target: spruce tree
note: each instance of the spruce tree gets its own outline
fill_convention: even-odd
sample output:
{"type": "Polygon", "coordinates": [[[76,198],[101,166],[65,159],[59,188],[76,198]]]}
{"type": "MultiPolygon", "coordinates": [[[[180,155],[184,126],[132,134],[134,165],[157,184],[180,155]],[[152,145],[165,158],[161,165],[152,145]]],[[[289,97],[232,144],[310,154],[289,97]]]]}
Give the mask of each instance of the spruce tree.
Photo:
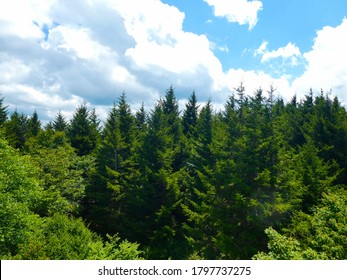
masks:
{"type": "Polygon", "coordinates": [[[166,92],[165,98],[162,101],[162,111],[165,118],[166,125],[168,128],[168,133],[173,136],[173,141],[172,145],[175,146],[175,144],[179,143],[181,131],[179,119],[179,113],[178,102],[175,95],[173,87],[171,86],[166,92]]]}
{"type": "Polygon", "coordinates": [[[93,134],[92,124],[90,120],[89,112],[85,103],[77,108],[71,120],[69,129],[68,134],[72,147],[75,148],[78,155],[82,156],[90,154],[96,147],[96,140],[93,134]]]}
{"type": "Polygon", "coordinates": [[[182,132],[181,121],[179,115],[179,111],[178,102],[176,98],[174,90],[172,86],[166,91],[165,97],[161,103],[165,127],[167,128],[167,132],[170,137],[169,149],[171,149],[173,153],[173,158],[172,167],[174,171],[178,171],[184,164],[186,156],[183,139],[182,138],[182,132]]]}
{"type": "Polygon", "coordinates": [[[146,127],[147,116],[144,107],[144,103],[142,102],[140,109],[136,112],[135,117],[136,130],[139,131],[144,131],[146,127]]]}
{"type": "Polygon", "coordinates": [[[4,98],[2,98],[4,97],[0,98],[0,127],[6,122],[7,118],[7,114],[8,114],[7,110],[8,106],[4,106],[3,104],[4,98]]]}
{"type": "Polygon", "coordinates": [[[41,130],[41,121],[40,121],[37,113],[36,110],[35,110],[33,114],[29,120],[28,119],[28,124],[31,136],[37,136],[41,130]]]}
{"type": "Polygon", "coordinates": [[[131,148],[133,144],[134,136],[134,116],[132,115],[130,107],[126,100],[126,96],[124,92],[123,92],[119,99],[118,103],[117,110],[119,121],[120,141],[121,139],[120,146],[120,156],[123,162],[129,161],[131,154],[131,148]]]}
{"type": "Polygon", "coordinates": [[[197,131],[199,132],[195,141],[193,141],[193,148],[190,154],[187,178],[184,182],[188,182],[184,191],[186,198],[182,206],[184,212],[187,217],[184,226],[194,257],[210,259],[215,259],[218,255],[213,239],[217,233],[215,223],[212,218],[212,214],[214,210],[215,196],[216,191],[215,186],[211,184],[211,175],[214,168],[214,155],[211,149],[211,145],[213,138],[213,121],[211,100],[202,108],[198,118],[197,131]]]}
{"type": "Polygon", "coordinates": [[[16,109],[10,116],[10,118],[8,122],[6,122],[5,130],[6,134],[6,138],[11,146],[17,149],[20,149],[24,147],[26,141],[27,141],[29,134],[28,136],[29,129],[28,120],[27,116],[22,113],[20,114],[19,114],[16,109]]]}
{"type": "Polygon", "coordinates": [[[61,111],[59,111],[53,123],[53,127],[55,131],[67,132],[68,126],[68,124],[65,118],[62,114],[61,111]]]}
{"type": "Polygon", "coordinates": [[[196,138],[197,132],[198,111],[199,106],[197,105],[197,101],[196,97],[195,92],[193,92],[189,99],[184,111],[182,120],[183,132],[188,138],[192,137],[196,138]]]}
{"type": "Polygon", "coordinates": [[[91,133],[90,137],[95,146],[94,151],[99,146],[101,139],[101,131],[100,124],[101,122],[96,113],[96,111],[94,107],[89,113],[90,127],[91,133]]]}

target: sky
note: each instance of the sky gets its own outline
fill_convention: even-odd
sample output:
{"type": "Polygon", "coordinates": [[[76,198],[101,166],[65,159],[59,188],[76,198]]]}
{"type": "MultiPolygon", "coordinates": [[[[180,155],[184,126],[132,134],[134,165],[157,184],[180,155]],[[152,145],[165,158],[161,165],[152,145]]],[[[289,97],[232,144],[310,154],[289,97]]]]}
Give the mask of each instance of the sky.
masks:
{"type": "Polygon", "coordinates": [[[136,111],[143,101],[149,111],[160,97],[165,95],[165,91],[172,85],[182,108],[194,90],[201,103],[211,99],[215,109],[220,111],[228,98],[242,82],[246,88],[247,94],[252,95],[260,86],[265,92],[272,85],[276,90],[277,95],[288,101],[295,95],[302,99],[311,87],[317,95],[321,90],[339,98],[342,104],[347,105],[347,0],[260,0],[254,1],[238,0],[41,0],[0,0],[0,93],[9,109],[31,114],[36,110],[43,121],[53,120],[59,111],[69,119],[75,109],[85,101],[90,108],[95,108],[101,119],[105,119],[113,103],[125,92],[131,108],[136,111]]]}

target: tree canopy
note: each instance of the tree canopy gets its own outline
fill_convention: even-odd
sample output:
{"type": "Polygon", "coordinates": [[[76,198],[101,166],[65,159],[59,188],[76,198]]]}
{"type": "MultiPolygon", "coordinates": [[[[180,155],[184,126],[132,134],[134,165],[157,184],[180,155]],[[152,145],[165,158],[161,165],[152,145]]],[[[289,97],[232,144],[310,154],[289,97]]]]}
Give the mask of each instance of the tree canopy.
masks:
{"type": "Polygon", "coordinates": [[[267,90],[259,88],[249,95],[242,83],[227,100],[223,110],[216,111],[211,100],[200,103],[194,91],[181,111],[173,86],[169,87],[151,110],[146,111],[143,103],[138,111],[133,112],[124,92],[113,103],[104,122],[100,120],[94,108],[88,108],[86,103],[80,104],[69,121],[60,111],[51,122],[43,124],[35,110],[30,117],[16,110],[10,112],[4,98],[0,99],[0,257],[6,259],[273,259],[347,259],[347,203],[347,112],[337,98],[323,92],[314,93],[311,89],[301,101],[295,97],[286,104],[282,98],[275,98],[275,90],[272,86],[267,90]]]}

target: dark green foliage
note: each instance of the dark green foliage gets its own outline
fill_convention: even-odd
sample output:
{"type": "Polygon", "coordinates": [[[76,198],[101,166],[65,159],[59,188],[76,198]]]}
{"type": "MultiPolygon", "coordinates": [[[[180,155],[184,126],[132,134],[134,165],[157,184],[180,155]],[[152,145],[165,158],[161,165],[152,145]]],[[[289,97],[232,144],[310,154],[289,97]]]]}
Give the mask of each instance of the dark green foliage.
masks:
{"type": "Polygon", "coordinates": [[[8,115],[7,107],[9,106],[4,106],[3,104],[4,98],[2,98],[4,97],[0,98],[0,127],[5,123],[7,119],[7,113],[8,115]]]}
{"type": "Polygon", "coordinates": [[[146,128],[146,124],[147,116],[144,107],[144,103],[143,102],[140,108],[136,113],[135,118],[136,128],[138,131],[142,131],[146,128]]]}
{"type": "Polygon", "coordinates": [[[62,115],[60,111],[59,111],[53,123],[53,129],[56,131],[67,132],[68,124],[65,119],[63,115],[62,115]]]}
{"type": "Polygon", "coordinates": [[[5,112],[0,133],[7,139],[0,142],[0,254],[1,258],[30,259],[137,259],[144,250],[148,259],[249,259],[253,257],[259,259],[346,259],[346,229],[347,111],[337,100],[322,92],[317,95],[311,90],[301,101],[295,97],[288,103],[275,97],[276,91],[272,86],[266,91],[260,88],[248,96],[242,83],[227,100],[223,111],[214,113],[211,100],[199,109],[194,91],[181,115],[172,85],[147,115],[143,106],[133,114],[124,92],[110,110],[106,120],[102,125],[94,109],[89,111],[85,103],[77,108],[68,125],[61,113],[43,128],[36,113],[29,117],[14,111],[7,120],[7,110],[0,99],[0,113],[5,112]],[[87,227],[81,218],[86,219],[87,227]]]}
{"type": "Polygon", "coordinates": [[[184,136],[185,134],[188,138],[191,137],[196,137],[197,133],[198,110],[199,106],[197,105],[197,101],[196,97],[195,92],[193,92],[186,105],[186,107],[183,113],[182,124],[183,130],[184,136]]]}
{"type": "Polygon", "coordinates": [[[24,147],[25,143],[29,137],[29,122],[28,117],[23,114],[19,114],[16,109],[10,116],[10,117],[9,121],[5,123],[5,126],[6,138],[11,146],[17,149],[20,149],[24,147]]]}
{"type": "Polygon", "coordinates": [[[28,121],[29,133],[30,136],[37,136],[39,133],[41,129],[41,121],[40,121],[37,113],[36,110],[35,110],[33,114],[29,119],[28,121]]]}
{"type": "Polygon", "coordinates": [[[86,104],[82,104],[81,106],[77,108],[73,116],[69,127],[68,134],[72,147],[75,148],[78,155],[81,156],[87,155],[92,153],[96,147],[97,143],[97,135],[95,132],[96,124],[91,121],[90,117],[90,113],[87,108],[86,104]]]}

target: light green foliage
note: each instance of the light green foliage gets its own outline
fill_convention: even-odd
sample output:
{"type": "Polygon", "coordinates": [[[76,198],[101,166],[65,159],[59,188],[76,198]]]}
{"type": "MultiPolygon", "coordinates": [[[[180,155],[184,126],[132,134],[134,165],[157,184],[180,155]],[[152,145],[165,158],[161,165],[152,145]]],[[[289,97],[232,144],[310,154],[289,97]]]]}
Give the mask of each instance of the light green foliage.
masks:
{"type": "Polygon", "coordinates": [[[118,236],[108,237],[109,240],[105,242],[99,236],[92,232],[86,227],[81,219],[77,219],[69,218],[65,215],[55,214],[54,216],[43,219],[41,228],[36,231],[28,240],[27,242],[21,245],[18,254],[13,257],[15,259],[46,259],[61,260],[114,259],[140,259],[141,252],[138,249],[138,245],[127,241],[121,241],[118,236]]]}
{"type": "Polygon", "coordinates": [[[268,249],[271,251],[267,254],[263,253],[259,253],[253,257],[254,259],[263,260],[276,260],[274,259],[287,260],[302,259],[300,244],[298,241],[292,238],[281,235],[277,231],[272,228],[265,229],[265,232],[269,238],[268,249]]]}
{"type": "Polygon", "coordinates": [[[139,259],[141,253],[138,249],[138,244],[122,241],[117,236],[109,237],[108,241],[103,241],[101,237],[89,230],[81,219],[69,218],[65,215],[56,213],[74,212],[74,208],[78,206],[83,192],[83,186],[81,172],[86,169],[81,165],[90,166],[90,162],[76,162],[76,156],[71,148],[67,150],[68,146],[55,148],[44,148],[37,150],[33,157],[19,155],[19,152],[10,147],[4,140],[0,139],[0,258],[5,259],[119,259],[139,259]],[[37,214],[51,214],[51,217],[41,217],[37,214]]]}
{"type": "Polygon", "coordinates": [[[86,184],[85,175],[93,166],[93,160],[89,156],[77,157],[70,145],[65,145],[54,148],[43,148],[36,150],[34,154],[32,155],[34,163],[41,169],[40,176],[39,176],[42,182],[42,185],[46,191],[43,199],[42,214],[46,213],[50,214],[58,212],[61,213],[72,213],[76,214],[80,209],[80,204],[84,196],[86,184]]]}
{"type": "Polygon", "coordinates": [[[323,195],[321,202],[315,207],[312,214],[306,214],[301,212],[296,215],[288,229],[284,229],[284,234],[279,233],[270,227],[265,231],[269,239],[268,245],[269,253],[259,253],[253,257],[256,259],[329,259],[347,259],[347,194],[346,190],[338,190],[336,191],[330,191],[323,195]]]}
{"type": "Polygon", "coordinates": [[[22,157],[2,139],[0,139],[0,256],[16,253],[18,244],[25,242],[35,228],[38,222],[38,216],[33,213],[37,208],[42,195],[42,190],[37,179],[38,169],[31,164],[28,157],[22,157]]]}

